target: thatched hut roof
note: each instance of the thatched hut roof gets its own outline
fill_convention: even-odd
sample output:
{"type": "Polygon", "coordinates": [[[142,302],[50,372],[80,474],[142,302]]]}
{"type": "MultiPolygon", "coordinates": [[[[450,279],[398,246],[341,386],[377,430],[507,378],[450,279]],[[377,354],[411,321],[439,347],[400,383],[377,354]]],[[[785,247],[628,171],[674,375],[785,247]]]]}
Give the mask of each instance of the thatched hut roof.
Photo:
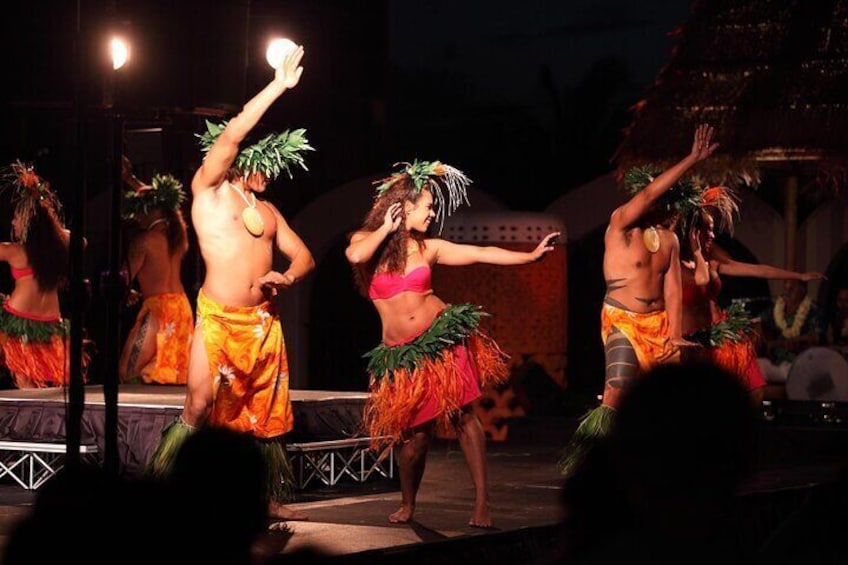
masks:
{"type": "Polygon", "coordinates": [[[695,125],[704,121],[715,126],[721,146],[714,159],[706,161],[704,172],[714,180],[733,181],[732,177],[755,177],[762,166],[790,163],[815,163],[808,170],[824,182],[845,174],[848,157],[848,0],[698,0],[693,6],[690,20],[675,33],[680,37],[671,59],[650,88],[645,99],[635,106],[635,115],[615,158],[620,169],[647,162],[675,162],[688,150],[695,125]]]}

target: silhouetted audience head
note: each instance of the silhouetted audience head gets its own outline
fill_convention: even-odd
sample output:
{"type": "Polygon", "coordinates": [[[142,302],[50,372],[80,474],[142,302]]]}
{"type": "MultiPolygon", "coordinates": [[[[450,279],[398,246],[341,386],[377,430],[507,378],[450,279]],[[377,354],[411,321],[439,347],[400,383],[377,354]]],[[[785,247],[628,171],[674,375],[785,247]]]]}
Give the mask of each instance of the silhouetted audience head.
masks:
{"type": "Polygon", "coordinates": [[[618,412],[615,432],[610,439],[611,458],[631,502],[636,510],[649,513],[662,508],[664,504],[710,504],[717,501],[717,497],[728,497],[751,468],[755,419],[749,396],[737,378],[714,366],[706,364],[661,366],[643,377],[627,395],[618,412]]]}
{"type": "Polygon", "coordinates": [[[169,538],[169,531],[161,527],[162,517],[167,508],[167,499],[161,486],[147,481],[131,481],[110,475],[98,468],[83,466],[79,468],[65,467],[39,489],[31,514],[16,526],[11,534],[2,559],[3,564],[76,562],[93,563],[163,563],[163,548],[173,544],[176,534],[169,538]]]}
{"type": "Polygon", "coordinates": [[[265,531],[267,512],[264,459],[255,440],[249,436],[221,428],[205,427],[191,434],[177,455],[172,473],[168,479],[168,483],[182,510],[173,523],[192,534],[184,539],[195,548],[191,554],[194,558],[210,559],[214,562],[238,563],[249,561],[251,545],[258,535],[265,531]]]}
{"type": "Polygon", "coordinates": [[[563,495],[564,513],[561,555],[575,563],[617,563],[623,560],[658,563],[675,562],[699,563],[742,558],[742,551],[727,518],[734,493],[741,481],[753,468],[755,418],[748,394],[737,378],[714,366],[705,364],[663,365],[639,378],[622,399],[610,436],[597,444],[572,476],[566,481],[563,495]]]}

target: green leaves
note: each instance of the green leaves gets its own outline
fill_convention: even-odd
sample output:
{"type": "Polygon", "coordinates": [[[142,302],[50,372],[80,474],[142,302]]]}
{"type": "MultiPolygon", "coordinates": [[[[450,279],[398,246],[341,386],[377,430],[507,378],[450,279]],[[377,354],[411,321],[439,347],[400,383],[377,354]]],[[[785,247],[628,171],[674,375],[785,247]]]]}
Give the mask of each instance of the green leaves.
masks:
{"type": "MultiPolygon", "coordinates": [[[[243,149],[236,158],[234,165],[244,176],[253,173],[261,173],[270,181],[274,180],[284,172],[293,179],[292,167],[296,166],[308,171],[303,154],[307,151],[315,151],[306,138],[306,129],[287,130],[278,134],[269,134],[258,142],[243,149]]],[[[222,132],[226,129],[228,122],[217,124],[206,120],[207,132],[196,135],[200,140],[201,148],[204,153],[208,152],[222,132]]]]}
{"type": "Polygon", "coordinates": [[[122,209],[122,218],[127,219],[134,219],[142,215],[146,215],[156,208],[174,210],[178,209],[185,200],[185,194],[182,189],[182,183],[170,174],[156,174],[151,181],[151,188],[139,191],[125,191],[122,209]]]}
{"type": "MultiPolygon", "coordinates": [[[[682,177],[677,183],[662,196],[657,204],[669,211],[673,210],[686,216],[702,206],[703,200],[703,194],[707,187],[696,183],[691,177],[682,177]]],[[[664,171],[655,165],[645,165],[629,169],[625,174],[625,190],[632,196],[642,191],[658,176],[664,171]]],[[[689,220],[685,218],[684,222],[689,220]]]]}
{"type": "Polygon", "coordinates": [[[626,171],[625,176],[625,190],[632,196],[640,192],[650,184],[663,171],[654,165],[646,165],[644,166],[634,167],[626,171]]]}
{"type": "Polygon", "coordinates": [[[410,343],[396,346],[381,344],[367,353],[363,357],[368,359],[368,372],[378,380],[386,374],[391,380],[393,371],[400,369],[413,370],[418,363],[425,359],[436,359],[444,348],[461,343],[477,331],[481,318],[488,315],[476,305],[470,304],[450,305],[431,325],[424,333],[410,343]]]}
{"type": "Polygon", "coordinates": [[[70,326],[67,320],[63,320],[56,322],[43,322],[21,318],[10,313],[3,309],[0,309],[0,332],[12,337],[24,339],[30,342],[47,343],[51,341],[54,335],[64,338],[69,335],[70,326]]]}
{"type": "Polygon", "coordinates": [[[709,327],[693,333],[689,338],[705,346],[718,347],[725,343],[737,343],[750,337],[754,330],[752,320],[745,308],[744,302],[735,300],[725,311],[722,319],[709,327]]]}

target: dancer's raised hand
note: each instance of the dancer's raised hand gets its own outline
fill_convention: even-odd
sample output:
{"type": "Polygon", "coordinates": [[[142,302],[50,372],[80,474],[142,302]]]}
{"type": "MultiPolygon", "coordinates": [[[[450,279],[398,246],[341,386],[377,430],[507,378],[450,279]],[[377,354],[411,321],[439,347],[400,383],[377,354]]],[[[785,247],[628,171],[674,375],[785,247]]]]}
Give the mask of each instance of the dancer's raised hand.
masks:
{"type": "Polygon", "coordinates": [[[718,143],[713,143],[714,128],[706,124],[700,124],[696,130],[693,143],[692,149],[690,154],[697,162],[705,159],[711,155],[719,145],[718,143]]]}
{"type": "Polygon", "coordinates": [[[298,47],[286,55],[283,61],[277,68],[275,72],[275,81],[281,83],[285,88],[290,89],[297,85],[303,72],[303,68],[300,64],[304,54],[304,50],[303,46],[296,46],[298,47]]]}

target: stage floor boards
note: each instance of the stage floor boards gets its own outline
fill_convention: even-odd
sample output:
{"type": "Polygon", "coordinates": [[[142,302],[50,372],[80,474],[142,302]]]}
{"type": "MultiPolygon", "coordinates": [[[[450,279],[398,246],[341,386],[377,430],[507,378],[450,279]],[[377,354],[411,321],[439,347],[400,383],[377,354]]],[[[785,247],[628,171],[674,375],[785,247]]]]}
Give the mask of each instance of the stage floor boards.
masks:
{"type": "MultiPolygon", "coordinates": [[[[492,510],[498,530],[483,530],[467,527],[473,500],[473,492],[462,454],[456,441],[436,441],[430,453],[419,497],[415,523],[405,525],[391,525],[386,518],[398,508],[400,500],[399,485],[393,481],[384,481],[380,484],[304,493],[310,500],[291,505],[309,513],[310,522],[290,522],[294,533],[282,552],[289,553],[314,546],[329,554],[340,555],[473,536],[478,536],[555,524],[559,518],[558,500],[561,482],[556,466],[559,446],[490,444],[488,456],[492,510]],[[352,488],[371,489],[368,493],[359,494],[352,488]]],[[[0,545],[4,545],[14,524],[28,513],[36,494],[8,484],[0,484],[0,545]]],[[[139,543],[143,543],[143,536],[139,533],[139,543]]]]}
{"type": "MultiPolygon", "coordinates": [[[[520,439],[505,443],[489,443],[488,450],[491,502],[497,530],[478,530],[467,526],[474,495],[461,451],[455,441],[438,440],[431,450],[418,502],[415,522],[407,525],[390,525],[387,516],[398,508],[400,497],[397,482],[389,481],[308,492],[301,495],[302,501],[291,505],[307,512],[312,521],[290,523],[293,534],[282,549],[284,554],[315,546],[327,554],[339,556],[384,550],[403,562],[420,563],[420,559],[407,561],[405,552],[443,541],[477,542],[491,548],[498,536],[551,529],[560,519],[559,501],[562,485],[555,463],[572,421],[552,420],[545,426],[561,426],[562,437],[543,441],[520,439]]],[[[738,495],[740,512],[749,517],[751,544],[759,542],[797,508],[805,504],[813,493],[826,494],[839,476],[837,464],[779,464],[774,462],[744,484],[738,495]]],[[[0,550],[16,521],[29,513],[35,494],[4,483],[0,485],[0,550]]],[[[444,558],[438,563],[466,562],[444,558]]],[[[145,543],[145,536],[140,532],[138,544],[145,543]]]]}

